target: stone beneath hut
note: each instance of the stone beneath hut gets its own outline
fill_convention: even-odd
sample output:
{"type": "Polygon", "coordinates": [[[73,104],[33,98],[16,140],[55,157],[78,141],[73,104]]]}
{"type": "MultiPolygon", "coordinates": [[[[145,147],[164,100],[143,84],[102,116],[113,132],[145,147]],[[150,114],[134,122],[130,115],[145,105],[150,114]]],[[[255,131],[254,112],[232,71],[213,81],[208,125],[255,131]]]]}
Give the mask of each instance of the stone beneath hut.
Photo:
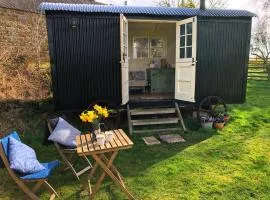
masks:
{"type": "Polygon", "coordinates": [[[179,135],[175,134],[171,134],[167,135],[161,135],[159,136],[162,141],[168,143],[174,143],[185,142],[185,139],[179,135]]]}
{"type": "Polygon", "coordinates": [[[156,138],[157,137],[151,136],[149,137],[144,137],[142,138],[144,141],[146,145],[154,145],[162,143],[156,138]]]}

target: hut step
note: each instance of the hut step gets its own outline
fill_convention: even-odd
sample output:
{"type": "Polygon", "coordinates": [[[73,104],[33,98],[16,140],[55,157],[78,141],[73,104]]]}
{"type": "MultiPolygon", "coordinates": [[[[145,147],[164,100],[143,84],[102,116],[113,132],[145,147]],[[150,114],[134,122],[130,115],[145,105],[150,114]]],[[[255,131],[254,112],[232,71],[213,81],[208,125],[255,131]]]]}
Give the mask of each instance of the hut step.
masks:
{"type": "Polygon", "coordinates": [[[131,116],[142,115],[147,115],[162,114],[171,114],[176,113],[176,109],[174,108],[156,108],[152,109],[134,109],[130,110],[130,112],[131,116]]]}
{"type": "Polygon", "coordinates": [[[164,132],[177,131],[181,129],[179,128],[162,128],[158,129],[154,129],[140,130],[134,130],[133,133],[157,133],[164,132]]]}
{"type": "Polygon", "coordinates": [[[130,109],[130,105],[127,105],[127,116],[129,129],[129,133],[132,135],[133,131],[135,133],[145,133],[158,132],[173,131],[180,130],[181,125],[182,126],[184,131],[188,131],[187,130],[184,123],[180,109],[177,103],[175,101],[175,105],[174,107],[158,108],[155,107],[151,108],[144,108],[130,109]],[[178,127],[172,127],[172,125],[175,125],[176,123],[178,127]],[[151,126],[155,125],[157,127],[148,127],[149,125],[151,126]]]}
{"type": "Polygon", "coordinates": [[[167,124],[174,124],[179,122],[179,118],[175,117],[176,118],[165,118],[153,119],[149,119],[135,120],[131,120],[132,125],[135,126],[150,125],[167,124]]]}

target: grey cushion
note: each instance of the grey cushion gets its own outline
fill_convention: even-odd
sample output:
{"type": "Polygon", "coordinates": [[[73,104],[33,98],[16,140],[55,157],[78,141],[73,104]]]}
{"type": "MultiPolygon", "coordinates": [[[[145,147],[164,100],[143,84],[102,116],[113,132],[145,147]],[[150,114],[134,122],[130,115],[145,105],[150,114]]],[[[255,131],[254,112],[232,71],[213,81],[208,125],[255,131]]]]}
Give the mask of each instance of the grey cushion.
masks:
{"type": "Polygon", "coordinates": [[[62,118],[60,117],[57,124],[55,128],[51,134],[48,139],[49,140],[56,142],[69,147],[75,147],[76,145],[76,136],[81,134],[81,132],[66,121],[62,118]]]}

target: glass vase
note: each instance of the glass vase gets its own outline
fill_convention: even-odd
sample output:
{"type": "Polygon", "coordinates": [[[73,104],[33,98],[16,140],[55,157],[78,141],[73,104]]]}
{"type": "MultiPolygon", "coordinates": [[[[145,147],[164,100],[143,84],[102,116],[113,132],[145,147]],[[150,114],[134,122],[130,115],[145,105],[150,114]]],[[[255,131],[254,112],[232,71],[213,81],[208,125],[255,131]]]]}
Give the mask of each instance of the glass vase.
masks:
{"type": "Polygon", "coordinates": [[[93,122],[92,125],[91,135],[92,141],[96,141],[96,136],[100,134],[101,133],[100,124],[99,122],[93,122]]]}

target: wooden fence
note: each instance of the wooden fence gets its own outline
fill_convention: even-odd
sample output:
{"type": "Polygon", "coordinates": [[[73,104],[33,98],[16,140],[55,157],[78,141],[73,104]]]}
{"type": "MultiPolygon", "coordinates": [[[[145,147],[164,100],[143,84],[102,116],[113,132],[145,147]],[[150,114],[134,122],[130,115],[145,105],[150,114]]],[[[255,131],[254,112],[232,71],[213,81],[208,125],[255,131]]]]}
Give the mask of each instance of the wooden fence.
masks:
{"type": "Polygon", "coordinates": [[[266,80],[270,80],[270,79],[269,75],[267,71],[267,67],[264,64],[262,60],[258,59],[251,59],[249,60],[248,73],[248,79],[251,80],[260,80],[264,81],[266,80]]]}

